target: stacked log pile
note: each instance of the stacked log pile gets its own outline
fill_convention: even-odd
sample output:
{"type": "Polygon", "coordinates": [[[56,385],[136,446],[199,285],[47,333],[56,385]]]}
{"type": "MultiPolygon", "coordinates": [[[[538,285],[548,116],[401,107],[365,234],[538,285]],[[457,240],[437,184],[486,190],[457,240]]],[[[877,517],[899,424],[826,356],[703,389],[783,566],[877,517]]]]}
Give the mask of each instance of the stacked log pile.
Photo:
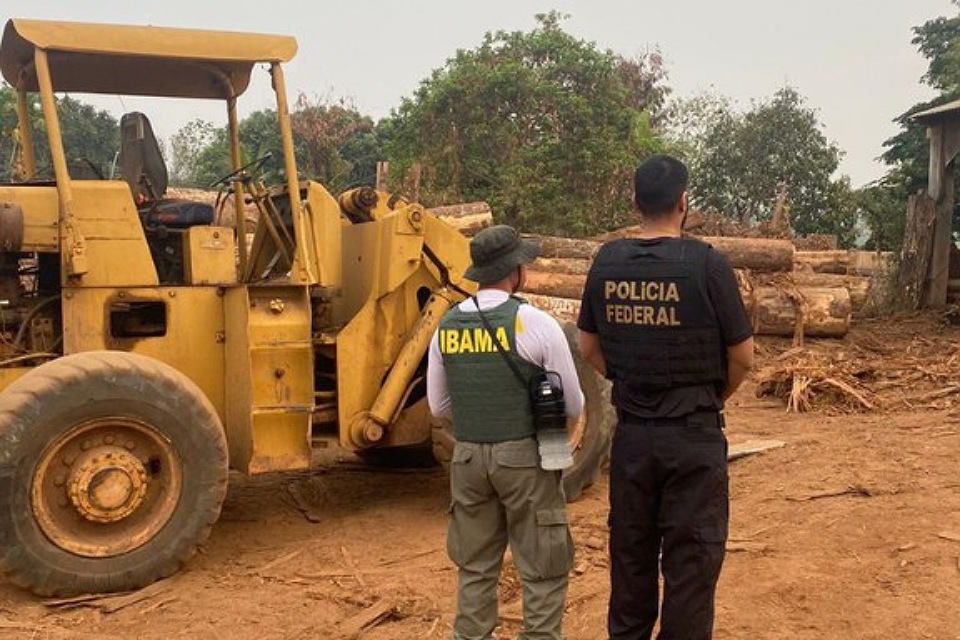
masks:
{"type": "MultiPolygon", "coordinates": [[[[852,318],[866,310],[871,301],[871,274],[880,271],[880,261],[861,258],[860,252],[840,251],[797,251],[790,239],[775,238],[709,237],[700,238],[725,255],[736,271],[744,304],[751,316],[756,334],[791,336],[797,344],[802,344],[804,336],[839,338],[848,332],[852,318]]],[[[525,290],[530,301],[563,320],[574,321],[579,311],[579,302],[592,257],[603,243],[598,240],[529,236],[541,241],[541,257],[531,265],[525,290]]],[[[608,239],[636,235],[632,228],[604,236],[608,239]]]]}

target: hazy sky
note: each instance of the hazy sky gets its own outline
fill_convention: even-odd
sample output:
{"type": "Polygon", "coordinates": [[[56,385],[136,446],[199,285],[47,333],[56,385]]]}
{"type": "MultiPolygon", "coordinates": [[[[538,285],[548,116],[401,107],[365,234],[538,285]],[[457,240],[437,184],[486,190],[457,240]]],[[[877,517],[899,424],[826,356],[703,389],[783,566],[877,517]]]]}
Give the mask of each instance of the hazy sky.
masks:
{"type": "MultiPolygon", "coordinates": [[[[17,17],[250,31],[295,35],[300,52],[286,68],[291,102],[299,91],[313,99],[346,97],[360,111],[375,118],[383,117],[458,49],[476,48],[486,31],[530,31],[535,25],[534,14],[556,9],[571,16],[563,25],[567,32],[629,57],[657,48],[663,54],[675,96],[688,96],[707,90],[730,97],[740,109],[748,109],[753,101],[768,99],[785,84],[796,88],[817,111],[827,137],[846,153],[840,168],[857,187],[884,174],[884,166],[877,161],[883,141],[898,131],[891,119],[935,93],[919,81],[927,65],[912,43],[912,28],[936,17],[956,15],[957,9],[949,0],[594,0],[365,0],[308,2],[303,0],[168,0],[157,2],[98,0],[3,0],[0,18],[17,17]]],[[[141,109],[150,116],[158,136],[166,139],[188,120],[199,117],[220,122],[225,119],[219,103],[150,102],[112,97],[82,98],[119,116],[124,110],[141,109]]],[[[272,105],[267,83],[261,76],[241,102],[241,115],[272,105]]]]}

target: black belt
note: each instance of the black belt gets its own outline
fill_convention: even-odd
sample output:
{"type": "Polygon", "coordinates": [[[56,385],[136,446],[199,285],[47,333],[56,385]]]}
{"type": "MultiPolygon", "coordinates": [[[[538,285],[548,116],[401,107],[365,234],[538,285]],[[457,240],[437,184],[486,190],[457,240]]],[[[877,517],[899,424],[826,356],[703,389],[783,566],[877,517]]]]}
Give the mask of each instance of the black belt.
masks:
{"type": "Polygon", "coordinates": [[[722,411],[716,410],[702,411],[698,411],[679,417],[656,417],[640,416],[623,409],[617,408],[617,415],[618,419],[621,423],[634,424],[647,424],[656,426],[671,427],[684,427],[692,421],[704,419],[714,418],[718,420],[721,427],[723,427],[723,416],[722,411]]]}

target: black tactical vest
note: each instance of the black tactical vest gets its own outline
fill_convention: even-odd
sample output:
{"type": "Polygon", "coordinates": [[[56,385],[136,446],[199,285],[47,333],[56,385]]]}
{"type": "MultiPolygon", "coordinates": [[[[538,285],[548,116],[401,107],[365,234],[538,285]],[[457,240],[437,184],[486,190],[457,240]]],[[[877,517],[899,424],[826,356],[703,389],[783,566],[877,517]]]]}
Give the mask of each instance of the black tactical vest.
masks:
{"type": "Polygon", "coordinates": [[[609,242],[603,246],[595,259],[588,282],[587,301],[592,308],[609,377],[627,387],[645,391],[655,391],[688,386],[711,384],[722,387],[726,379],[725,351],[715,313],[707,293],[706,272],[706,255],[711,246],[698,240],[678,238],[655,241],[626,239],[609,242]]]}

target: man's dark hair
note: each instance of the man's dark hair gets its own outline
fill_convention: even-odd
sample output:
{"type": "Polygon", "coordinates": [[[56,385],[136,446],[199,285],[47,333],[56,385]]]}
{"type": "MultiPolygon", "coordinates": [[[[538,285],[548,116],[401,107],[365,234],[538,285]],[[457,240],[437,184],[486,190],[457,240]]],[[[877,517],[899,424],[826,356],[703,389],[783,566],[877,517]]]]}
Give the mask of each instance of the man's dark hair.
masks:
{"type": "Polygon", "coordinates": [[[687,187],[689,175],[686,166],[674,157],[666,155],[655,155],[638,166],[634,176],[634,196],[636,204],[643,215],[651,217],[662,217],[674,209],[687,187]]]}

